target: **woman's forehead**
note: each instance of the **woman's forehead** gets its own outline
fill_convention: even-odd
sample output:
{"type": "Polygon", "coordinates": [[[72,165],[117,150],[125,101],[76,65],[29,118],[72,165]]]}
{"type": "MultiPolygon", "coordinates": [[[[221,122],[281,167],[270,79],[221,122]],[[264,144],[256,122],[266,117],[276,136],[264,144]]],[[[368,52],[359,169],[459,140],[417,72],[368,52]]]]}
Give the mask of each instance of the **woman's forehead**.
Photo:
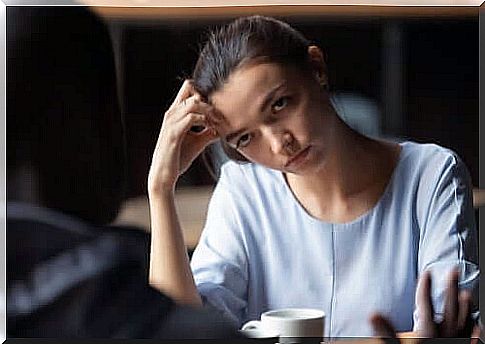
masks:
{"type": "Polygon", "coordinates": [[[273,101],[288,92],[302,92],[302,86],[304,89],[305,78],[304,74],[296,68],[292,68],[274,63],[266,63],[246,67],[235,72],[228,79],[222,88],[213,93],[211,105],[213,104],[215,115],[218,119],[216,129],[220,137],[226,141],[254,128],[265,120],[267,111],[271,106],[273,101]]]}
{"type": "Polygon", "coordinates": [[[290,82],[293,77],[287,67],[274,63],[261,63],[249,65],[239,68],[230,74],[228,78],[221,88],[212,94],[210,98],[212,105],[217,108],[223,113],[226,108],[233,108],[237,105],[247,107],[256,102],[267,92],[275,86],[284,82],[290,82]]]}

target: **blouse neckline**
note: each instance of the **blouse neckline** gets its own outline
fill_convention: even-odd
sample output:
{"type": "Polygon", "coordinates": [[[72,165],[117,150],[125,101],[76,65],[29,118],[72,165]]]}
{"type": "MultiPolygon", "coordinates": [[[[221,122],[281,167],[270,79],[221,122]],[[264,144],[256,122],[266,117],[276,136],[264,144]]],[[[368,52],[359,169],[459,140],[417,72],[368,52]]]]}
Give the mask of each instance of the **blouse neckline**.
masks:
{"type": "Polygon", "coordinates": [[[405,156],[404,151],[406,146],[406,142],[398,142],[401,148],[398,159],[387,184],[383,192],[374,206],[351,221],[343,222],[332,222],[319,219],[313,216],[304,208],[291,189],[286,180],[283,172],[279,171],[277,173],[279,179],[286,194],[291,201],[308,220],[318,225],[325,225],[335,227],[346,227],[358,224],[363,222],[377,212],[387,198],[391,196],[397,174],[404,156],[405,156]]]}

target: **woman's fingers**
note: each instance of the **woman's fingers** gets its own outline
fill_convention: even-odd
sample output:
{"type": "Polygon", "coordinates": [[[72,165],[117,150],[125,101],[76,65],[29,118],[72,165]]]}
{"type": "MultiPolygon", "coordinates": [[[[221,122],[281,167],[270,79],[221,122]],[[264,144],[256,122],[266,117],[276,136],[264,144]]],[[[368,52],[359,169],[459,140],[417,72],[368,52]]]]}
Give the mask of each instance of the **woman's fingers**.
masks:
{"type": "Polygon", "coordinates": [[[385,317],[378,313],[375,313],[377,314],[373,314],[370,318],[370,321],[376,335],[382,337],[386,337],[395,338],[396,336],[396,332],[392,324],[385,317]]]}
{"type": "Polygon", "coordinates": [[[447,289],[445,294],[444,315],[443,321],[441,325],[443,330],[442,336],[446,337],[452,337],[457,329],[458,313],[459,309],[458,290],[458,284],[459,272],[457,269],[453,269],[450,273],[448,277],[448,282],[447,289]]]}
{"type": "Polygon", "coordinates": [[[149,190],[156,193],[159,190],[173,187],[181,174],[186,171],[192,162],[209,143],[217,138],[214,126],[215,121],[211,120],[212,107],[202,100],[201,95],[196,92],[191,81],[187,79],[180,89],[174,101],[170,107],[165,113],[156,146],[153,155],[148,178],[149,185],[149,190]],[[190,131],[191,127],[196,127],[200,129],[197,133],[190,131]]]}
{"type": "Polygon", "coordinates": [[[174,108],[166,114],[166,120],[175,123],[181,120],[189,114],[192,113],[197,113],[202,114],[206,116],[204,127],[209,127],[213,129],[221,122],[214,116],[214,110],[212,106],[200,100],[197,95],[194,95],[187,99],[186,99],[184,103],[174,108]]]}
{"type": "Polygon", "coordinates": [[[433,321],[434,308],[433,307],[431,295],[431,275],[429,271],[423,273],[421,280],[421,284],[418,293],[418,302],[421,307],[421,317],[427,321],[433,321]]]}
{"type": "Polygon", "coordinates": [[[194,152],[194,155],[199,155],[203,150],[206,146],[213,142],[218,138],[217,134],[213,131],[209,129],[208,130],[204,130],[203,132],[196,134],[197,138],[198,139],[191,140],[191,142],[187,142],[188,147],[186,148],[194,152]]]}
{"type": "Polygon", "coordinates": [[[419,323],[420,335],[424,337],[434,337],[435,335],[434,311],[431,295],[431,275],[429,271],[425,271],[422,275],[419,282],[419,286],[417,292],[417,303],[419,310],[419,323]]]}
{"type": "Polygon", "coordinates": [[[208,125],[207,120],[207,116],[203,114],[192,112],[187,114],[179,120],[175,125],[181,129],[181,131],[188,131],[191,127],[196,126],[202,126],[207,128],[203,130],[205,131],[207,129],[208,125]]]}
{"type": "Polygon", "coordinates": [[[179,90],[174,100],[169,109],[170,110],[174,107],[180,104],[186,99],[190,97],[194,92],[194,87],[193,89],[192,81],[188,79],[186,79],[179,90]]]}
{"type": "Polygon", "coordinates": [[[470,337],[473,326],[471,316],[471,293],[465,290],[459,291],[458,283],[460,271],[458,269],[454,269],[450,274],[445,298],[444,315],[443,321],[440,325],[441,331],[440,335],[443,337],[470,337]]]}
{"type": "Polygon", "coordinates": [[[200,115],[197,116],[189,115],[179,124],[185,126],[179,130],[188,132],[181,145],[180,152],[180,171],[184,173],[196,157],[203,151],[205,147],[218,138],[217,134],[214,130],[209,128],[205,124],[205,129],[200,132],[196,133],[189,131],[191,126],[198,125],[203,125],[201,121],[206,119],[199,117],[200,115]],[[190,119],[187,117],[193,117],[190,119]]]}
{"type": "MultiPolygon", "coordinates": [[[[191,141],[191,144],[197,146],[205,146],[209,142],[217,138],[217,132],[208,124],[208,120],[206,115],[197,113],[189,113],[174,125],[174,129],[180,137],[185,133],[189,132],[190,136],[198,137],[196,141],[191,141]],[[195,126],[198,127],[204,127],[202,131],[194,132],[190,131],[190,129],[195,126]]],[[[199,147],[194,150],[198,151],[199,147]]]]}
{"type": "Polygon", "coordinates": [[[382,338],[383,341],[387,344],[397,344],[400,342],[396,335],[396,331],[390,321],[379,313],[374,313],[370,318],[370,322],[373,328],[375,335],[382,338]]]}
{"type": "Polygon", "coordinates": [[[466,329],[467,327],[471,322],[471,294],[469,291],[463,290],[465,291],[461,291],[458,297],[459,309],[457,319],[457,328],[462,329],[466,329]]]}
{"type": "Polygon", "coordinates": [[[164,122],[170,122],[164,125],[172,125],[180,121],[190,113],[197,113],[206,115],[206,121],[200,125],[195,125],[190,128],[186,128],[193,134],[200,134],[209,128],[215,132],[215,128],[220,123],[223,117],[216,113],[211,105],[204,101],[202,96],[195,89],[191,80],[185,80],[171,106],[166,112],[164,116],[164,122]]]}
{"type": "Polygon", "coordinates": [[[204,102],[199,99],[199,96],[195,95],[187,99],[183,106],[183,110],[187,113],[192,112],[196,112],[205,114],[210,115],[213,111],[213,110],[212,106],[204,102]]]}
{"type": "Polygon", "coordinates": [[[431,296],[431,276],[429,271],[425,272],[420,279],[417,292],[417,303],[419,310],[419,322],[420,336],[425,337],[458,337],[469,338],[472,332],[471,305],[471,293],[465,290],[459,291],[458,283],[460,271],[454,268],[449,275],[444,298],[444,309],[442,322],[438,324],[434,322],[434,313],[431,296]]]}
{"type": "Polygon", "coordinates": [[[196,112],[210,115],[215,122],[219,122],[221,120],[221,116],[216,114],[212,106],[203,100],[202,97],[194,88],[191,80],[185,80],[185,81],[172,104],[166,113],[166,116],[174,116],[181,115],[192,112],[196,112]]]}
{"type": "Polygon", "coordinates": [[[208,104],[198,99],[197,95],[192,95],[186,98],[185,98],[179,103],[173,106],[165,113],[165,117],[169,118],[172,117],[179,117],[191,112],[209,113],[212,112],[212,107],[208,104]]]}

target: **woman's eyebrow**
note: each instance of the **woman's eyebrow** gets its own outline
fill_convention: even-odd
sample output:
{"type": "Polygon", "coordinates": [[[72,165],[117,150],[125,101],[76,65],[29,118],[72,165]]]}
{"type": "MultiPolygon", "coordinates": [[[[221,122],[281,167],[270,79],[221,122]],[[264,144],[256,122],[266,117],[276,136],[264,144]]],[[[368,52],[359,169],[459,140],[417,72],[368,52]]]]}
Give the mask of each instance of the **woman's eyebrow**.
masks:
{"type": "MultiPolygon", "coordinates": [[[[272,88],[265,96],[262,102],[261,101],[260,111],[263,113],[268,106],[270,102],[278,91],[283,88],[286,87],[286,81],[284,81],[272,88]]],[[[229,143],[234,139],[234,138],[238,136],[242,133],[248,129],[244,128],[243,128],[227,135],[226,134],[225,141],[229,143]]]]}
{"type": "Polygon", "coordinates": [[[274,87],[267,93],[262,102],[260,107],[260,111],[262,112],[266,111],[265,110],[268,106],[270,102],[276,93],[277,92],[281,89],[285,87],[286,87],[286,81],[284,81],[274,87]]]}

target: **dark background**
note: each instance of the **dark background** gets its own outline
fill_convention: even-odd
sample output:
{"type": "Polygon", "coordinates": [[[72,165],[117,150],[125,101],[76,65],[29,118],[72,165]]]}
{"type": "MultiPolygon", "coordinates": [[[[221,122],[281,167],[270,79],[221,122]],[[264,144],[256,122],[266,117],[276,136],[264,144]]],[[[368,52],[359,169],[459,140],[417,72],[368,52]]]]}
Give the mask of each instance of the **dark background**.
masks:
{"type": "MultiPolygon", "coordinates": [[[[85,220],[106,222],[115,216],[123,199],[146,195],[146,181],[152,153],[163,119],[162,115],[171,102],[185,77],[191,74],[204,33],[210,28],[233,19],[233,14],[206,15],[212,10],[181,10],[174,16],[157,9],[155,15],[127,15],[137,9],[124,9],[125,16],[99,11],[111,35],[114,54],[102,64],[96,49],[89,55],[80,38],[82,23],[93,40],[99,40],[101,50],[110,44],[91,31],[91,24],[78,18],[75,7],[70,8],[71,18],[62,13],[57,20],[49,21],[67,29],[58,35],[42,34],[35,25],[27,29],[20,21],[18,36],[12,35],[12,17],[15,12],[26,24],[33,25],[22,13],[23,7],[7,7],[7,200],[32,201],[61,192],[57,200],[58,210],[72,212],[85,220]],[[34,162],[41,165],[49,177],[49,187],[40,190],[34,162]],[[119,130],[117,100],[120,105],[127,146],[125,163],[119,130]],[[75,200],[95,212],[85,214],[75,207],[66,207],[67,200],[75,200]],[[126,194],[117,188],[124,176],[124,166],[127,170],[126,194]],[[84,191],[99,191],[99,197],[86,196],[84,191]],[[116,70],[117,84],[113,76],[102,75],[116,70]],[[88,180],[89,184],[83,184],[76,178],[88,180]],[[116,100],[115,87],[120,91],[116,100]],[[68,64],[71,69],[59,68],[68,64]]],[[[478,9],[444,10],[440,8],[366,8],[366,14],[353,15],[354,8],[343,7],[329,14],[326,7],[318,7],[311,11],[277,11],[277,17],[288,22],[325,49],[328,55],[331,90],[365,97],[375,103],[381,115],[379,124],[382,137],[437,143],[455,150],[468,166],[475,188],[479,185],[478,153],[479,123],[479,35],[478,9]]],[[[34,227],[28,236],[19,231],[16,243],[8,245],[8,253],[15,256],[15,248],[29,250],[21,256],[29,260],[34,254],[25,241],[31,238],[32,245],[50,250],[57,242],[34,227]]],[[[206,186],[215,184],[199,157],[179,182],[179,186],[206,186]]],[[[148,248],[137,243],[141,262],[145,261],[148,248]]],[[[120,272],[119,276],[131,276],[145,285],[146,278],[120,272]]],[[[137,242],[132,236],[127,239],[130,253],[137,242]]],[[[10,269],[20,267],[17,259],[8,259],[10,269]]],[[[51,322],[53,333],[58,335],[57,322],[51,322]]],[[[139,265],[137,272],[146,273],[146,265],[139,265]]],[[[148,239],[147,234],[137,231],[135,235],[148,239]]],[[[263,14],[272,15],[272,9],[266,8],[263,14]]],[[[132,289],[135,295],[139,307],[139,292],[132,289]]],[[[67,246],[74,245],[73,238],[69,237],[67,246]]],[[[124,236],[127,228],[120,229],[124,236]]],[[[16,227],[8,226],[13,233],[16,227]]],[[[105,327],[97,321],[98,328],[105,327]]],[[[93,285],[102,286],[96,280],[93,285]]]]}
{"type": "MultiPolygon", "coordinates": [[[[478,10],[472,13],[444,16],[395,15],[388,17],[360,17],[317,15],[286,15],[277,17],[290,23],[327,51],[329,58],[329,74],[332,91],[349,92],[363,96],[375,102],[381,113],[381,128],[383,136],[404,138],[424,142],[434,142],[455,150],[468,166],[474,185],[478,187],[478,101],[479,97],[478,78],[478,10]]],[[[114,21],[110,23],[116,48],[123,111],[126,120],[129,166],[129,197],[144,194],[146,189],[146,179],[152,152],[161,123],[164,110],[168,107],[182,82],[181,78],[190,74],[195,63],[200,42],[208,28],[226,22],[232,18],[197,19],[184,17],[170,20],[114,21]]],[[[214,183],[198,158],[195,163],[181,180],[179,185],[208,185],[214,183]]]]}
{"type": "MultiPolygon", "coordinates": [[[[373,101],[379,110],[381,134],[386,137],[436,143],[455,150],[468,166],[474,186],[478,186],[478,171],[479,33],[478,8],[339,6],[318,6],[307,9],[302,6],[286,7],[246,8],[243,14],[258,14],[273,15],[288,22],[325,50],[328,56],[329,77],[332,91],[356,94],[373,101]]],[[[206,32],[212,27],[229,21],[238,16],[237,10],[219,11],[215,9],[178,9],[176,14],[164,9],[149,9],[137,13],[138,8],[110,9],[111,12],[95,7],[93,11],[99,15],[108,28],[111,35],[116,65],[120,106],[126,132],[127,154],[127,181],[125,198],[146,195],[146,181],[152,154],[165,112],[182,83],[182,79],[190,75],[206,32]]],[[[7,134],[9,155],[22,155],[23,151],[17,148],[19,130],[11,132],[12,124],[30,121],[27,98],[24,111],[7,111],[7,134]]],[[[179,182],[178,186],[214,185],[214,181],[199,157],[179,182]]],[[[7,191],[9,199],[18,198],[25,200],[36,197],[34,185],[30,185],[20,197],[23,190],[7,191]]],[[[8,175],[9,180],[19,177],[20,181],[17,185],[28,185],[28,170],[25,176],[8,175]]],[[[41,83],[44,73],[32,72],[32,82],[41,83]]],[[[12,11],[19,11],[22,7],[7,7],[7,18],[12,11]]],[[[51,45],[62,55],[62,46],[51,45]]],[[[18,77],[10,72],[7,76],[11,81],[18,77]]],[[[81,76],[85,67],[78,65],[81,76]]],[[[13,56],[11,50],[7,55],[8,60],[13,56]]],[[[18,156],[14,160],[24,160],[18,156]]]]}

